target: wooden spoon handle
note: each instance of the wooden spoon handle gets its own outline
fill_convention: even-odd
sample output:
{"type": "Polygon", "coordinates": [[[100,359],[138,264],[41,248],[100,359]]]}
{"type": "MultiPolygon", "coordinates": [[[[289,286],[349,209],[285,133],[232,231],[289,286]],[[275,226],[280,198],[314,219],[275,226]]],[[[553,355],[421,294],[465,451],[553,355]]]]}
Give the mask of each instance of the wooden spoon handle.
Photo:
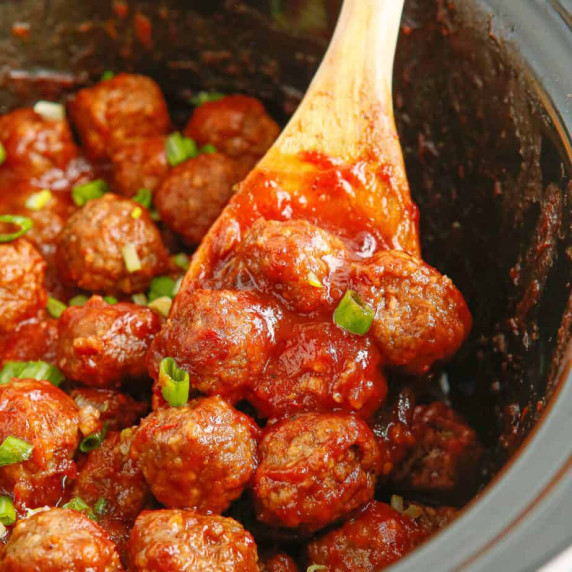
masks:
{"type": "Polygon", "coordinates": [[[264,168],[278,159],[277,154],[294,155],[300,152],[313,151],[349,162],[374,149],[384,155],[382,160],[393,164],[402,162],[400,149],[393,118],[392,89],[393,62],[404,0],[345,0],[333,38],[321,65],[302,103],[271,151],[260,166],[264,168]]]}

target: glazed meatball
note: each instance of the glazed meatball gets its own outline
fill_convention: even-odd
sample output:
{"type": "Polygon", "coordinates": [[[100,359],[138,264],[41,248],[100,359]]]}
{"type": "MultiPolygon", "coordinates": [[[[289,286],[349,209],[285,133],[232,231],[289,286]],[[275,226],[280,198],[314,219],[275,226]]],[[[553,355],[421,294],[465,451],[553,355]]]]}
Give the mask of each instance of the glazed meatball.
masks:
{"type": "Polygon", "coordinates": [[[310,563],[325,566],[327,570],[339,572],[376,572],[390,565],[408,553],[425,539],[427,535],[424,529],[412,517],[398,512],[384,503],[372,502],[339,528],[328,533],[310,544],[308,548],[308,559],[310,563]]]}
{"type": "Polygon", "coordinates": [[[259,449],[260,463],[254,477],[254,493],[258,519],[270,525],[313,531],[325,527],[373,498],[376,475],[379,469],[379,454],[373,433],[363,421],[351,415],[307,413],[281,422],[271,427],[264,436],[259,449]]]}
{"type": "Polygon", "coordinates": [[[4,362],[12,361],[45,361],[54,364],[56,363],[56,356],[58,336],[57,327],[57,321],[52,319],[39,319],[24,322],[16,329],[4,335],[0,335],[0,368],[4,362]]]}
{"type": "Polygon", "coordinates": [[[4,494],[13,494],[18,506],[31,508],[55,503],[62,497],[63,477],[74,475],[75,465],[72,459],[79,442],[79,410],[71,398],[49,382],[26,379],[13,379],[10,383],[0,386],[0,443],[10,436],[23,440],[33,447],[30,458],[20,463],[0,467],[0,488],[4,494]]]}
{"type": "Polygon", "coordinates": [[[233,187],[241,178],[235,161],[219,153],[200,155],[196,158],[188,160],[172,169],[155,194],[154,202],[164,224],[183,238],[187,244],[198,244],[231,197],[233,187]]]}
{"type": "Polygon", "coordinates": [[[185,130],[185,135],[194,139],[199,145],[212,144],[221,152],[231,157],[243,160],[249,164],[247,170],[253,167],[272,145],[281,130],[266,112],[261,102],[256,99],[240,95],[226,96],[218,101],[209,102],[202,105],[195,110],[185,130]]]}
{"type": "Polygon", "coordinates": [[[190,295],[184,304],[179,305],[177,310],[154,340],[148,355],[149,371],[156,380],[161,359],[168,356],[174,358],[179,367],[189,372],[192,386],[204,393],[222,395],[233,402],[243,398],[253,379],[260,375],[267,361],[274,342],[276,325],[282,315],[274,305],[263,302],[249,292],[197,290],[190,295]]]}
{"type": "Polygon", "coordinates": [[[134,196],[143,187],[153,192],[158,188],[169,172],[169,166],[167,161],[166,148],[167,137],[163,136],[141,139],[135,139],[122,144],[112,155],[114,187],[121,194],[130,197],[134,196]]]}
{"type": "Polygon", "coordinates": [[[0,117],[0,141],[6,152],[6,158],[3,165],[12,169],[21,170],[28,177],[40,174],[53,168],[64,169],[71,160],[77,156],[78,150],[74,142],[70,128],[67,121],[46,119],[31,109],[19,109],[0,117]]]}
{"type": "Polygon", "coordinates": [[[422,374],[428,371],[433,364],[451,358],[463,343],[471,328],[471,316],[461,293],[456,289],[451,280],[423,262],[403,252],[387,251],[378,254],[369,261],[356,267],[354,279],[355,289],[360,297],[374,309],[376,313],[371,330],[386,362],[390,365],[403,367],[409,373],[422,374]]]}
{"type": "Polygon", "coordinates": [[[331,323],[297,324],[288,334],[276,358],[269,363],[263,375],[256,379],[250,400],[261,416],[278,419],[297,413],[308,411],[332,411],[337,410],[356,413],[365,418],[373,414],[381,404],[387,392],[387,384],[381,369],[379,354],[373,342],[366,337],[350,335],[331,323]]]}
{"type": "Polygon", "coordinates": [[[44,283],[46,265],[44,260],[34,247],[26,240],[21,238],[11,242],[0,244],[0,306],[3,310],[0,314],[0,334],[14,330],[22,321],[37,316],[46,305],[47,295],[44,283]]]}
{"type": "Polygon", "coordinates": [[[299,569],[294,559],[286,553],[281,552],[264,557],[261,562],[260,567],[261,572],[299,572],[299,569]]]}
{"type": "Polygon", "coordinates": [[[133,439],[134,430],[128,429],[121,433],[115,432],[110,432],[100,447],[91,452],[83,465],[73,489],[73,496],[80,498],[92,507],[100,498],[105,500],[105,517],[113,519],[117,519],[127,523],[132,523],[145,506],[150,496],[149,489],[140,469],[130,456],[130,450],[133,439]]]}
{"type": "Polygon", "coordinates": [[[62,280],[66,283],[90,291],[111,294],[131,294],[146,290],[152,278],[167,269],[167,255],[158,230],[151,220],[147,209],[141,209],[141,214],[137,219],[132,216],[134,209],[141,207],[136,202],[110,194],[101,198],[90,201],[69,219],[60,236],[56,256],[56,260],[62,280]],[[136,251],[141,268],[133,271],[128,270],[123,251],[129,247],[136,251]]]}
{"type": "Polygon", "coordinates": [[[267,221],[259,218],[252,226],[238,250],[235,283],[245,283],[252,282],[255,287],[266,294],[277,296],[289,309],[304,313],[309,313],[320,309],[331,310],[343,295],[344,274],[342,270],[345,256],[345,247],[341,241],[329,233],[305,221],[267,221]]]}
{"type": "Polygon", "coordinates": [[[33,571],[52,572],[119,572],[123,569],[114,545],[106,532],[100,526],[83,514],[75,511],[54,508],[33,515],[18,522],[0,560],[0,572],[29,572],[33,571]]]}
{"type": "Polygon", "coordinates": [[[99,417],[102,423],[107,423],[109,431],[117,431],[131,426],[137,424],[141,417],[147,413],[148,409],[147,403],[137,401],[130,396],[114,390],[104,389],[78,388],[71,391],[70,395],[79,407],[91,407],[98,411],[100,415],[99,417]]]}
{"type": "Polygon", "coordinates": [[[162,322],[160,316],[147,307],[131,303],[108,304],[100,296],[94,296],[84,306],[78,307],[70,306],[63,313],[59,321],[58,365],[67,378],[90,387],[103,388],[117,386],[124,380],[146,376],[145,356],[154,335],[160,330],[162,322]]]}
{"type": "Polygon", "coordinates": [[[158,409],[143,420],[136,434],[131,450],[156,498],[167,507],[190,508],[198,512],[221,513],[240,495],[251,478],[257,464],[256,445],[257,426],[249,417],[237,411],[219,397],[211,397],[193,401],[185,407],[158,409]]]}
{"type": "Polygon", "coordinates": [[[215,571],[236,572],[259,572],[256,545],[251,535],[236,521],[232,519],[213,515],[205,516],[186,510],[160,510],[144,512],[138,517],[130,537],[128,546],[130,567],[131,572],[162,572],[167,570],[171,572],[211,572],[215,571]]]}
{"type": "Polygon", "coordinates": [[[119,74],[112,79],[101,82],[91,87],[79,91],[69,106],[70,113],[89,156],[93,159],[106,159],[120,146],[130,139],[144,138],[167,134],[170,123],[166,103],[159,87],[151,78],[130,74],[119,74]]]}

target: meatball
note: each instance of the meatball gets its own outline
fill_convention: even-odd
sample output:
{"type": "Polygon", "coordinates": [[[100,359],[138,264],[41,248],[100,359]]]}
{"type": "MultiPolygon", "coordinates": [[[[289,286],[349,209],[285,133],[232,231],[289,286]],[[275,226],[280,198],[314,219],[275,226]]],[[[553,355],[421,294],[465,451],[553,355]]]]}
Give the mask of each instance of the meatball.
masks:
{"type": "Polygon", "coordinates": [[[271,525],[314,531],[330,524],[373,498],[376,475],[379,469],[379,455],[374,436],[365,422],[351,415],[307,413],[281,422],[271,427],[264,436],[259,449],[260,462],[254,477],[254,493],[258,519],[271,525]]]}
{"type": "Polygon", "coordinates": [[[159,87],[151,78],[132,74],[119,74],[112,79],[101,82],[91,87],[79,91],[69,106],[70,113],[89,156],[93,159],[109,158],[116,149],[130,139],[144,138],[167,134],[170,124],[167,106],[159,87]]]}
{"type": "Polygon", "coordinates": [[[251,478],[257,463],[257,427],[249,417],[237,411],[219,397],[211,397],[193,401],[184,407],[160,409],[152,413],[141,422],[132,446],[132,455],[139,464],[155,497],[167,507],[190,508],[199,512],[220,513],[227,509],[231,502],[239,497],[251,478]]]}
{"type": "Polygon", "coordinates": [[[390,365],[403,367],[407,373],[422,374],[428,371],[433,364],[451,358],[463,343],[471,328],[471,316],[463,297],[450,280],[428,265],[406,253],[397,251],[387,251],[379,253],[366,263],[356,265],[353,280],[355,289],[362,299],[374,308],[376,313],[371,330],[386,362],[390,365]]]}
{"type": "Polygon", "coordinates": [[[294,559],[286,553],[281,552],[270,555],[262,559],[260,567],[261,572],[299,572],[299,569],[294,559]]]}
{"type": "Polygon", "coordinates": [[[243,572],[259,572],[257,549],[253,537],[234,519],[214,515],[204,516],[185,510],[159,510],[143,512],[137,519],[128,543],[129,560],[131,572],[161,572],[167,570],[171,572],[210,572],[214,571],[243,572]]]}
{"type": "Polygon", "coordinates": [[[90,201],[69,219],[60,236],[56,256],[56,260],[61,277],[65,283],[77,286],[85,290],[110,294],[131,294],[146,290],[152,278],[166,270],[168,262],[167,255],[158,230],[151,220],[147,209],[141,209],[141,215],[137,218],[132,216],[134,209],[141,207],[136,202],[110,194],[101,198],[90,201]],[[123,253],[127,247],[136,251],[140,266],[139,270],[129,270],[123,253]]]}
{"type": "Polygon", "coordinates": [[[310,323],[296,325],[289,331],[276,359],[270,361],[263,375],[254,381],[254,387],[249,399],[262,416],[277,419],[306,411],[331,411],[338,410],[356,413],[365,418],[373,414],[381,404],[387,392],[387,384],[381,369],[379,353],[370,338],[348,334],[332,323],[310,323]]]}
{"type": "Polygon", "coordinates": [[[68,123],[64,120],[58,120],[46,119],[31,109],[19,109],[0,117],[0,141],[6,152],[6,158],[3,166],[22,171],[28,177],[38,175],[53,168],[64,169],[71,160],[77,156],[78,152],[68,123]]]}
{"type": "Polygon", "coordinates": [[[100,421],[107,424],[108,430],[117,431],[131,426],[137,424],[141,417],[147,413],[148,409],[147,403],[137,401],[128,395],[114,390],[104,389],[78,388],[71,391],[70,395],[79,407],[92,407],[100,413],[100,421]]]}
{"type": "Polygon", "coordinates": [[[0,488],[4,494],[13,494],[18,506],[31,508],[56,503],[62,496],[62,478],[75,474],[75,465],[72,459],[79,442],[79,411],[73,400],[61,390],[47,381],[39,381],[28,379],[13,379],[10,383],[0,386],[0,443],[10,436],[23,440],[33,447],[30,458],[20,463],[0,467],[0,488]]]}
{"type": "Polygon", "coordinates": [[[166,325],[156,337],[148,355],[149,371],[156,380],[161,359],[168,356],[173,357],[179,367],[189,372],[192,386],[204,393],[222,395],[233,402],[243,398],[253,379],[261,374],[270,354],[275,337],[275,330],[281,315],[279,310],[248,292],[197,290],[190,295],[184,304],[179,305],[175,314],[171,316],[166,325]]]}
{"type": "Polygon", "coordinates": [[[247,171],[251,169],[272,145],[280,131],[279,127],[266,112],[261,102],[256,99],[240,95],[226,96],[218,101],[209,102],[202,105],[195,110],[183,134],[194,139],[199,145],[212,144],[221,152],[231,157],[240,159],[248,163],[247,171]]]}
{"type": "Polygon", "coordinates": [[[3,310],[0,314],[0,334],[14,330],[24,320],[37,316],[47,303],[47,294],[44,283],[46,265],[44,260],[38,252],[27,240],[21,238],[11,242],[0,244],[0,306],[3,310]]]}
{"type": "Polygon", "coordinates": [[[326,231],[303,220],[289,221],[270,221],[259,219],[252,226],[238,250],[235,280],[237,284],[252,282],[261,292],[277,296],[289,309],[307,314],[317,310],[331,310],[343,295],[345,276],[343,269],[346,248],[340,240],[326,231]]]}
{"type": "Polygon", "coordinates": [[[59,321],[58,365],[68,378],[88,386],[101,388],[117,386],[124,380],[146,376],[145,356],[154,335],[160,330],[162,322],[160,316],[147,307],[129,303],[108,304],[100,296],[94,296],[84,306],[78,307],[70,306],[63,313],[59,321]]]}
{"type": "Polygon", "coordinates": [[[4,362],[12,361],[45,361],[54,364],[56,363],[56,355],[58,336],[57,320],[49,319],[42,319],[28,321],[23,323],[16,329],[0,337],[0,368],[4,362]]]}
{"type": "Polygon", "coordinates": [[[80,498],[92,507],[99,499],[105,500],[105,514],[107,518],[117,519],[128,523],[132,523],[145,506],[150,496],[149,489],[140,469],[130,456],[130,450],[133,439],[134,430],[128,429],[121,433],[115,432],[110,432],[100,447],[91,452],[83,465],[73,489],[73,495],[80,498]]]}
{"type": "Polygon", "coordinates": [[[18,522],[0,560],[0,572],[28,572],[32,571],[53,572],[119,572],[123,569],[114,545],[106,532],[97,524],[81,513],[70,510],[53,508],[33,515],[18,522]]]}
{"type": "Polygon", "coordinates": [[[480,461],[484,450],[474,430],[466,424],[460,415],[443,403],[437,402],[428,405],[418,405],[414,410],[411,429],[415,444],[408,449],[401,461],[390,475],[391,484],[400,489],[426,493],[439,492],[441,497],[444,493],[454,497],[460,495],[466,497],[468,493],[472,493],[478,483],[480,461]]]}
{"type": "Polygon", "coordinates": [[[136,195],[140,188],[145,188],[154,192],[160,185],[169,172],[166,151],[166,144],[167,138],[163,136],[141,139],[135,139],[122,144],[112,155],[114,187],[121,194],[130,197],[136,195]]]}
{"type": "Polygon", "coordinates": [[[386,504],[378,502],[372,502],[356,515],[346,522],[339,528],[328,533],[311,543],[308,548],[308,558],[310,563],[324,566],[329,570],[340,572],[376,572],[390,565],[408,553],[425,539],[427,535],[424,529],[412,517],[398,512],[386,504]]]}
{"type": "Polygon", "coordinates": [[[202,154],[177,166],[171,170],[155,194],[154,202],[163,223],[170,229],[178,234],[189,244],[198,244],[231,197],[234,184],[240,181],[241,177],[235,161],[219,153],[202,154]]]}

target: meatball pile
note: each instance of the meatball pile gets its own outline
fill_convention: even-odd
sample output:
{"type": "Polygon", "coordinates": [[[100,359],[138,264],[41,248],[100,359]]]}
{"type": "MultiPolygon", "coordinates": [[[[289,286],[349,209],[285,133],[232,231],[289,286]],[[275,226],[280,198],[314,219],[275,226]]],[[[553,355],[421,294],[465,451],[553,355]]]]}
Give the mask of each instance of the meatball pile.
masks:
{"type": "MultiPolygon", "coordinates": [[[[391,213],[392,224],[379,233],[373,231],[381,215],[368,220],[364,210],[340,211],[361,180],[322,158],[299,158],[325,165],[323,177],[309,180],[301,167],[295,189],[255,167],[279,135],[279,127],[255,97],[203,93],[185,125],[176,130],[160,87],[149,77],[120,73],[79,91],[63,105],[44,102],[0,116],[0,505],[0,572],[38,570],[51,572],[182,571],[297,572],[315,564],[329,571],[381,570],[409,552],[454,518],[468,491],[477,486],[483,448],[475,432],[453,408],[436,399],[427,387],[468,336],[472,320],[464,299],[451,280],[421,260],[417,250],[382,241],[401,214],[391,213]]],[[[414,229],[415,206],[401,223],[414,229]]]]}

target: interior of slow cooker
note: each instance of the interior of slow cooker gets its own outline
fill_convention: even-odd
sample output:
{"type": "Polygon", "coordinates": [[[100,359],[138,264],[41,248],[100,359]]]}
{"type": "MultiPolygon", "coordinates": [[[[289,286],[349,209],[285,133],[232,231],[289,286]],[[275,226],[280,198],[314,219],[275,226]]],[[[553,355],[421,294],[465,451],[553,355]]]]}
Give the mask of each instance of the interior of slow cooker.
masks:
{"type": "MultiPolygon", "coordinates": [[[[476,429],[489,451],[489,461],[483,474],[483,486],[502,467],[540,417],[556,385],[570,329],[569,286],[571,209],[567,162],[559,148],[558,139],[532,89],[522,61],[503,41],[491,34],[479,0],[407,0],[395,70],[395,110],[413,196],[420,208],[424,259],[451,277],[465,296],[475,319],[471,339],[447,369],[450,401],[476,429]]],[[[57,98],[97,79],[104,70],[138,71],[156,78],[175,113],[183,121],[189,113],[188,95],[200,89],[250,93],[261,97],[277,120],[285,122],[304,92],[324,52],[340,3],[334,0],[164,1],[95,2],[6,0],[0,4],[1,112],[44,98],[57,98]]]]}

